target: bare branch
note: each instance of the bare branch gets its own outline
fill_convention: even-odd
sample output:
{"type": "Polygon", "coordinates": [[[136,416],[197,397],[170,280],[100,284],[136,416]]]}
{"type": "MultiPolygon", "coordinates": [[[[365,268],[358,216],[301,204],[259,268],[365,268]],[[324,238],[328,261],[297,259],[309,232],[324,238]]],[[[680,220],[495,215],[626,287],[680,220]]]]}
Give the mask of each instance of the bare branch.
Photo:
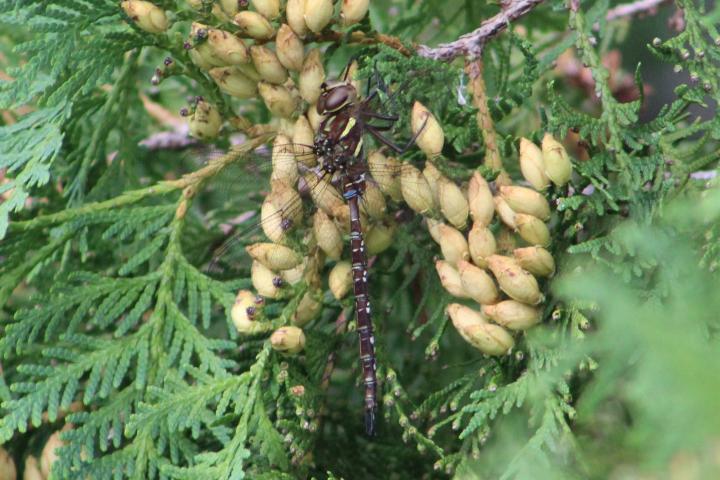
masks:
{"type": "Polygon", "coordinates": [[[667,2],[669,0],[639,0],[637,1],[620,5],[609,10],[606,15],[606,20],[611,21],[616,19],[641,13],[653,10],[654,9],[663,3],[667,2]]]}
{"type": "Polygon", "coordinates": [[[417,46],[417,53],[421,56],[437,60],[449,61],[459,56],[468,56],[472,58],[479,58],[482,52],[482,48],[487,41],[502,32],[510,23],[526,14],[544,0],[513,0],[498,14],[483,22],[479,28],[460,37],[455,41],[445,44],[441,44],[434,48],[423,45],[417,46]]]}

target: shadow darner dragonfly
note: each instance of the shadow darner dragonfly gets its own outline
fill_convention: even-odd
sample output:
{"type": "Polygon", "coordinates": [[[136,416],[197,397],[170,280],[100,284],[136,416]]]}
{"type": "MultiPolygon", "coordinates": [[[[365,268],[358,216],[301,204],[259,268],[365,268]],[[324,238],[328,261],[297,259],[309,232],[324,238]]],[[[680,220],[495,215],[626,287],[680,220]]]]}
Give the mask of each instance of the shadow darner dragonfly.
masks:
{"type": "MultiPolygon", "coordinates": [[[[289,144],[284,148],[290,157],[303,150],[317,158],[319,163],[312,171],[320,181],[309,188],[325,188],[329,185],[338,190],[349,209],[351,269],[355,311],[359,341],[360,364],[362,369],[364,388],[365,431],[368,436],[375,436],[378,410],[376,360],[369,288],[368,260],[361,220],[361,202],[369,179],[369,170],[365,155],[363,139],[368,136],[397,153],[402,153],[413,143],[415,136],[404,146],[400,147],[382,133],[392,129],[399,117],[378,112],[372,106],[385,86],[380,82],[361,99],[355,86],[347,78],[349,67],[340,81],[322,84],[320,96],[316,105],[317,113],[324,117],[318,128],[312,145],[289,144]],[[330,183],[319,183],[328,179],[330,183]]],[[[279,223],[283,229],[289,229],[293,226],[290,220],[301,206],[293,204],[278,209],[283,218],[279,223]]]]}

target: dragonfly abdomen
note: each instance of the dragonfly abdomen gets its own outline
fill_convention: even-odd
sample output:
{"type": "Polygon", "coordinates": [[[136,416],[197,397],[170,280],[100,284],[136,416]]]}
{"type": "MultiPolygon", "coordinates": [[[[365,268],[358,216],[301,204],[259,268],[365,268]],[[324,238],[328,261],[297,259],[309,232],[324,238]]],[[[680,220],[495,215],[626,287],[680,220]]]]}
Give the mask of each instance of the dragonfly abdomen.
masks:
{"type": "Polygon", "coordinates": [[[371,308],[369,298],[367,257],[360,220],[359,198],[364,190],[364,175],[359,175],[355,177],[348,175],[343,185],[343,195],[348,203],[350,212],[350,240],[353,284],[361,365],[363,373],[363,381],[365,388],[364,400],[365,408],[365,423],[366,433],[370,436],[374,436],[376,431],[377,395],[376,365],[373,330],[371,316],[371,308]]]}

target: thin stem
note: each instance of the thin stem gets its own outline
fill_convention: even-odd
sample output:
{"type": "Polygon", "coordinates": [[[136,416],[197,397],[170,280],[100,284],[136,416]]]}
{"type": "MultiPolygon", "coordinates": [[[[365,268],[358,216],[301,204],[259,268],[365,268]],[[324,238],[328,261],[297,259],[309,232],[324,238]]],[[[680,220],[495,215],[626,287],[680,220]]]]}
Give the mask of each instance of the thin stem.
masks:
{"type": "Polygon", "coordinates": [[[203,182],[219,173],[229,165],[271,139],[274,134],[270,133],[265,133],[231,150],[223,156],[211,160],[207,165],[196,171],[185,175],[179,179],[168,181],[161,181],[151,186],[123,193],[114,198],[100,202],[91,203],[75,208],[37,217],[31,220],[14,222],[10,224],[10,230],[25,231],[36,228],[40,228],[69,221],[75,218],[95,212],[111,209],[130,204],[136,203],[147,197],[163,195],[176,190],[185,189],[186,195],[193,197],[203,182]]]}
{"type": "Polygon", "coordinates": [[[478,125],[482,134],[485,145],[485,165],[494,170],[499,170],[502,172],[496,181],[503,185],[510,184],[510,180],[502,165],[502,161],[497,143],[497,136],[489,109],[485,83],[482,75],[483,69],[483,64],[482,59],[478,58],[479,59],[467,61],[465,69],[470,81],[469,85],[473,95],[472,100],[473,106],[479,110],[476,116],[478,125]]]}

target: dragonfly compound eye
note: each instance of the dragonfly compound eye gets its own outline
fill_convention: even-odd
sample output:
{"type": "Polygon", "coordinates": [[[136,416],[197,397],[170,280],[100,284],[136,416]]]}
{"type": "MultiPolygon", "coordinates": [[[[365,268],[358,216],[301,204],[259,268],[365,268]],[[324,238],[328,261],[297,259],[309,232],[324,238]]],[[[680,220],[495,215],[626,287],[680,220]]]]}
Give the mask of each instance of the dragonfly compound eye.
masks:
{"type": "Polygon", "coordinates": [[[355,88],[351,85],[347,84],[340,84],[322,92],[317,105],[318,113],[323,114],[337,111],[355,100],[356,96],[355,88]]]}

